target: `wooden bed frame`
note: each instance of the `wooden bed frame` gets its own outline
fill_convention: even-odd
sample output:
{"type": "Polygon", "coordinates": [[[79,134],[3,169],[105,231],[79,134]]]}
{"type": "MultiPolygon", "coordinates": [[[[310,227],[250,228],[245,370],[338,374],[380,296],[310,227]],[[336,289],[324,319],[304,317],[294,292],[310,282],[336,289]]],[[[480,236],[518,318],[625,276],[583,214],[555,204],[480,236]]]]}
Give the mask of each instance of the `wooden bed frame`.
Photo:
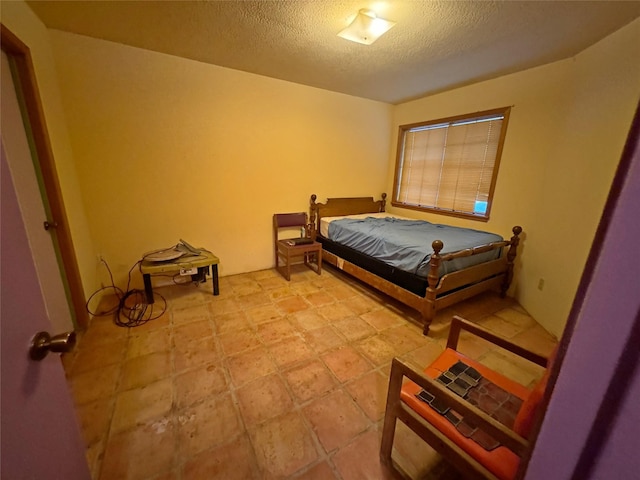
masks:
{"type": "MultiPolygon", "coordinates": [[[[510,240],[495,242],[446,254],[439,254],[444,245],[442,241],[436,240],[432,242],[433,253],[431,257],[427,283],[426,295],[423,297],[405,289],[325,250],[322,252],[323,261],[349,274],[419,312],[423,320],[423,334],[428,335],[430,325],[435,317],[437,311],[488,290],[498,288],[504,297],[513,279],[513,270],[522,227],[514,226],[512,230],[513,234],[510,240]],[[503,250],[499,259],[480,264],[439,277],[439,268],[442,262],[478,254],[497,249],[504,250],[509,247],[505,255],[503,250]]],[[[386,194],[382,193],[381,200],[374,201],[373,197],[328,198],[326,203],[316,203],[317,196],[313,194],[310,199],[310,222],[314,231],[314,236],[320,236],[320,220],[324,217],[384,212],[386,203],[386,194]]]]}

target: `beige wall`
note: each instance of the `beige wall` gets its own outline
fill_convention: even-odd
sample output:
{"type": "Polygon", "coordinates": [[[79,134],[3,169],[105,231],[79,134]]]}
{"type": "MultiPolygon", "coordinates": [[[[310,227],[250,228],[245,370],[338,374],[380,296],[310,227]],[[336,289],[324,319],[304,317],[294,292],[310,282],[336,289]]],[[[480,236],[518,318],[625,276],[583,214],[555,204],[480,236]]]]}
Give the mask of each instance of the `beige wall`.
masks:
{"type": "Polygon", "coordinates": [[[61,102],[55,64],[48,31],[23,1],[0,2],[2,23],[23,42],[29,47],[31,53],[49,135],[58,175],[80,271],[84,291],[86,298],[95,290],[96,282],[95,255],[80,190],[65,118],[65,113],[61,102]]]}
{"type": "MultiPolygon", "coordinates": [[[[490,230],[508,236],[513,225],[521,225],[525,232],[513,294],[530,313],[553,334],[560,335],[564,327],[622,149],[640,93],[640,41],[640,19],[571,59],[399,105],[394,112],[394,130],[392,148],[396,143],[398,125],[511,105],[512,109],[490,220],[486,223],[425,214],[417,216],[428,220],[490,230]],[[544,289],[538,290],[539,279],[544,279],[544,289]]],[[[395,150],[390,156],[388,190],[392,191],[395,150]]],[[[409,211],[390,208],[403,213],[409,211]]]]}
{"type": "Polygon", "coordinates": [[[54,53],[85,206],[97,252],[104,255],[122,287],[126,273],[144,252],[176,244],[180,238],[213,251],[221,259],[221,276],[273,267],[272,216],[274,212],[308,211],[309,195],[316,192],[321,202],[329,196],[378,195],[386,183],[392,106],[136,48],[51,30],[54,53]]]}
{"type": "MultiPolygon", "coordinates": [[[[309,193],[317,193],[321,202],[328,196],[375,195],[384,190],[391,196],[397,125],[502,106],[513,105],[491,219],[488,224],[445,218],[448,223],[485,228],[509,236],[512,225],[519,224],[526,229],[513,294],[548,329],[558,336],[563,329],[638,98],[640,79],[638,61],[639,19],[574,58],[393,107],[379,103],[57,31],[47,31],[22,1],[2,3],[2,22],[31,47],[85,291],[88,296],[106,278],[96,262],[96,253],[105,256],[122,287],[127,271],[145,251],[172,245],[181,238],[213,250],[221,259],[221,274],[226,275],[272,267],[271,216],[274,211],[307,210],[309,193]],[[546,280],[543,291],[536,289],[540,278],[546,280]]],[[[417,215],[423,218],[441,220],[437,216],[417,215]]]]}

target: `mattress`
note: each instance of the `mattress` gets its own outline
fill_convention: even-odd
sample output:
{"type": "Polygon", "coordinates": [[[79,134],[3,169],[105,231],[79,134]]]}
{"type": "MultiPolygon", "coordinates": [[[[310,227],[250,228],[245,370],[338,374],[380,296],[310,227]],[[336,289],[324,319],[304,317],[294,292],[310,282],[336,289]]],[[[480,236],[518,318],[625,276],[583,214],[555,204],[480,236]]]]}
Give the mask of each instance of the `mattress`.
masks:
{"type": "MultiPolygon", "coordinates": [[[[504,240],[499,235],[478,230],[431,223],[427,221],[403,218],[385,213],[323,218],[321,224],[321,234],[335,244],[344,246],[368,256],[372,257],[395,270],[400,270],[425,279],[428,274],[433,240],[441,240],[445,245],[441,253],[448,253],[489,243],[504,240]]],[[[502,250],[498,249],[484,253],[460,258],[446,262],[442,262],[439,274],[442,275],[498,258],[502,250]]]]}
{"type": "Polygon", "coordinates": [[[317,239],[323,246],[323,250],[332,253],[340,258],[376,275],[417,295],[424,297],[428,286],[427,279],[405,271],[390,266],[372,257],[363,254],[351,248],[336,243],[322,236],[318,236],[317,239]]]}

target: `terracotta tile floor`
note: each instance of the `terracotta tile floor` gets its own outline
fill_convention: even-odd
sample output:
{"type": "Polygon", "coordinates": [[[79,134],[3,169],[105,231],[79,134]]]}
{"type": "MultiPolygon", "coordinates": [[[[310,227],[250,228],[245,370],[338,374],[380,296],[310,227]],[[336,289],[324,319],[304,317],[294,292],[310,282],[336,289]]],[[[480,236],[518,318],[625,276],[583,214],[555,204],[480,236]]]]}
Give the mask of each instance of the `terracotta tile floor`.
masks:
{"type": "MultiPolygon", "coordinates": [[[[456,312],[546,355],[556,343],[516,302],[489,292],[439,314],[429,337],[422,336],[416,314],[328,267],[321,276],[301,267],[287,283],[274,269],[220,278],[220,296],[212,296],[210,280],[199,286],[166,286],[155,290],[167,299],[167,310],[161,317],[137,328],[116,327],[111,316],[94,318],[73,352],[63,358],[87,447],[87,456],[94,479],[261,479],[284,478],[325,479],[391,479],[379,462],[378,453],[390,362],[395,355],[424,366],[444,349],[448,318],[456,312]]],[[[415,478],[439,479],[459,477],[452,469],[398,421],[393,459],[415,478]]],[[[508,357],[476,339],[463,335],[461,351],[528,385],[541,376],[541,370],[508,357]]]]}

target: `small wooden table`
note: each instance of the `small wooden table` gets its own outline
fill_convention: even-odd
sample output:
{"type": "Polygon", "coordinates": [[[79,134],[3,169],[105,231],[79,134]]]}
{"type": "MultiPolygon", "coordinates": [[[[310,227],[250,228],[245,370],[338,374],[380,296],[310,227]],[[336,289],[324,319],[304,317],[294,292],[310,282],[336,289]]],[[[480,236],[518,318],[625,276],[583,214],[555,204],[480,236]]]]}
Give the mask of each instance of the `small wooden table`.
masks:
{"type": "Polygon", "coordinates": [[[212,276],[213,288],[213,295],[219,295],[219,288],[218,269],[219,259],[213,254],[207,251],[203,251],[198,255],[185,255],[174,260],[170,261],[155,262],[144,260],[141,263],[141,271],[143,275],[144,286],[148,304],[154,304],[153,291],[151,281],[151,275],[158,274],[176,273],[182,270],[188,270],[193,268],[197,268],[197,273],[191,275],[192,279],[196,281],[204,282],[210,267],[212,276]]]}

